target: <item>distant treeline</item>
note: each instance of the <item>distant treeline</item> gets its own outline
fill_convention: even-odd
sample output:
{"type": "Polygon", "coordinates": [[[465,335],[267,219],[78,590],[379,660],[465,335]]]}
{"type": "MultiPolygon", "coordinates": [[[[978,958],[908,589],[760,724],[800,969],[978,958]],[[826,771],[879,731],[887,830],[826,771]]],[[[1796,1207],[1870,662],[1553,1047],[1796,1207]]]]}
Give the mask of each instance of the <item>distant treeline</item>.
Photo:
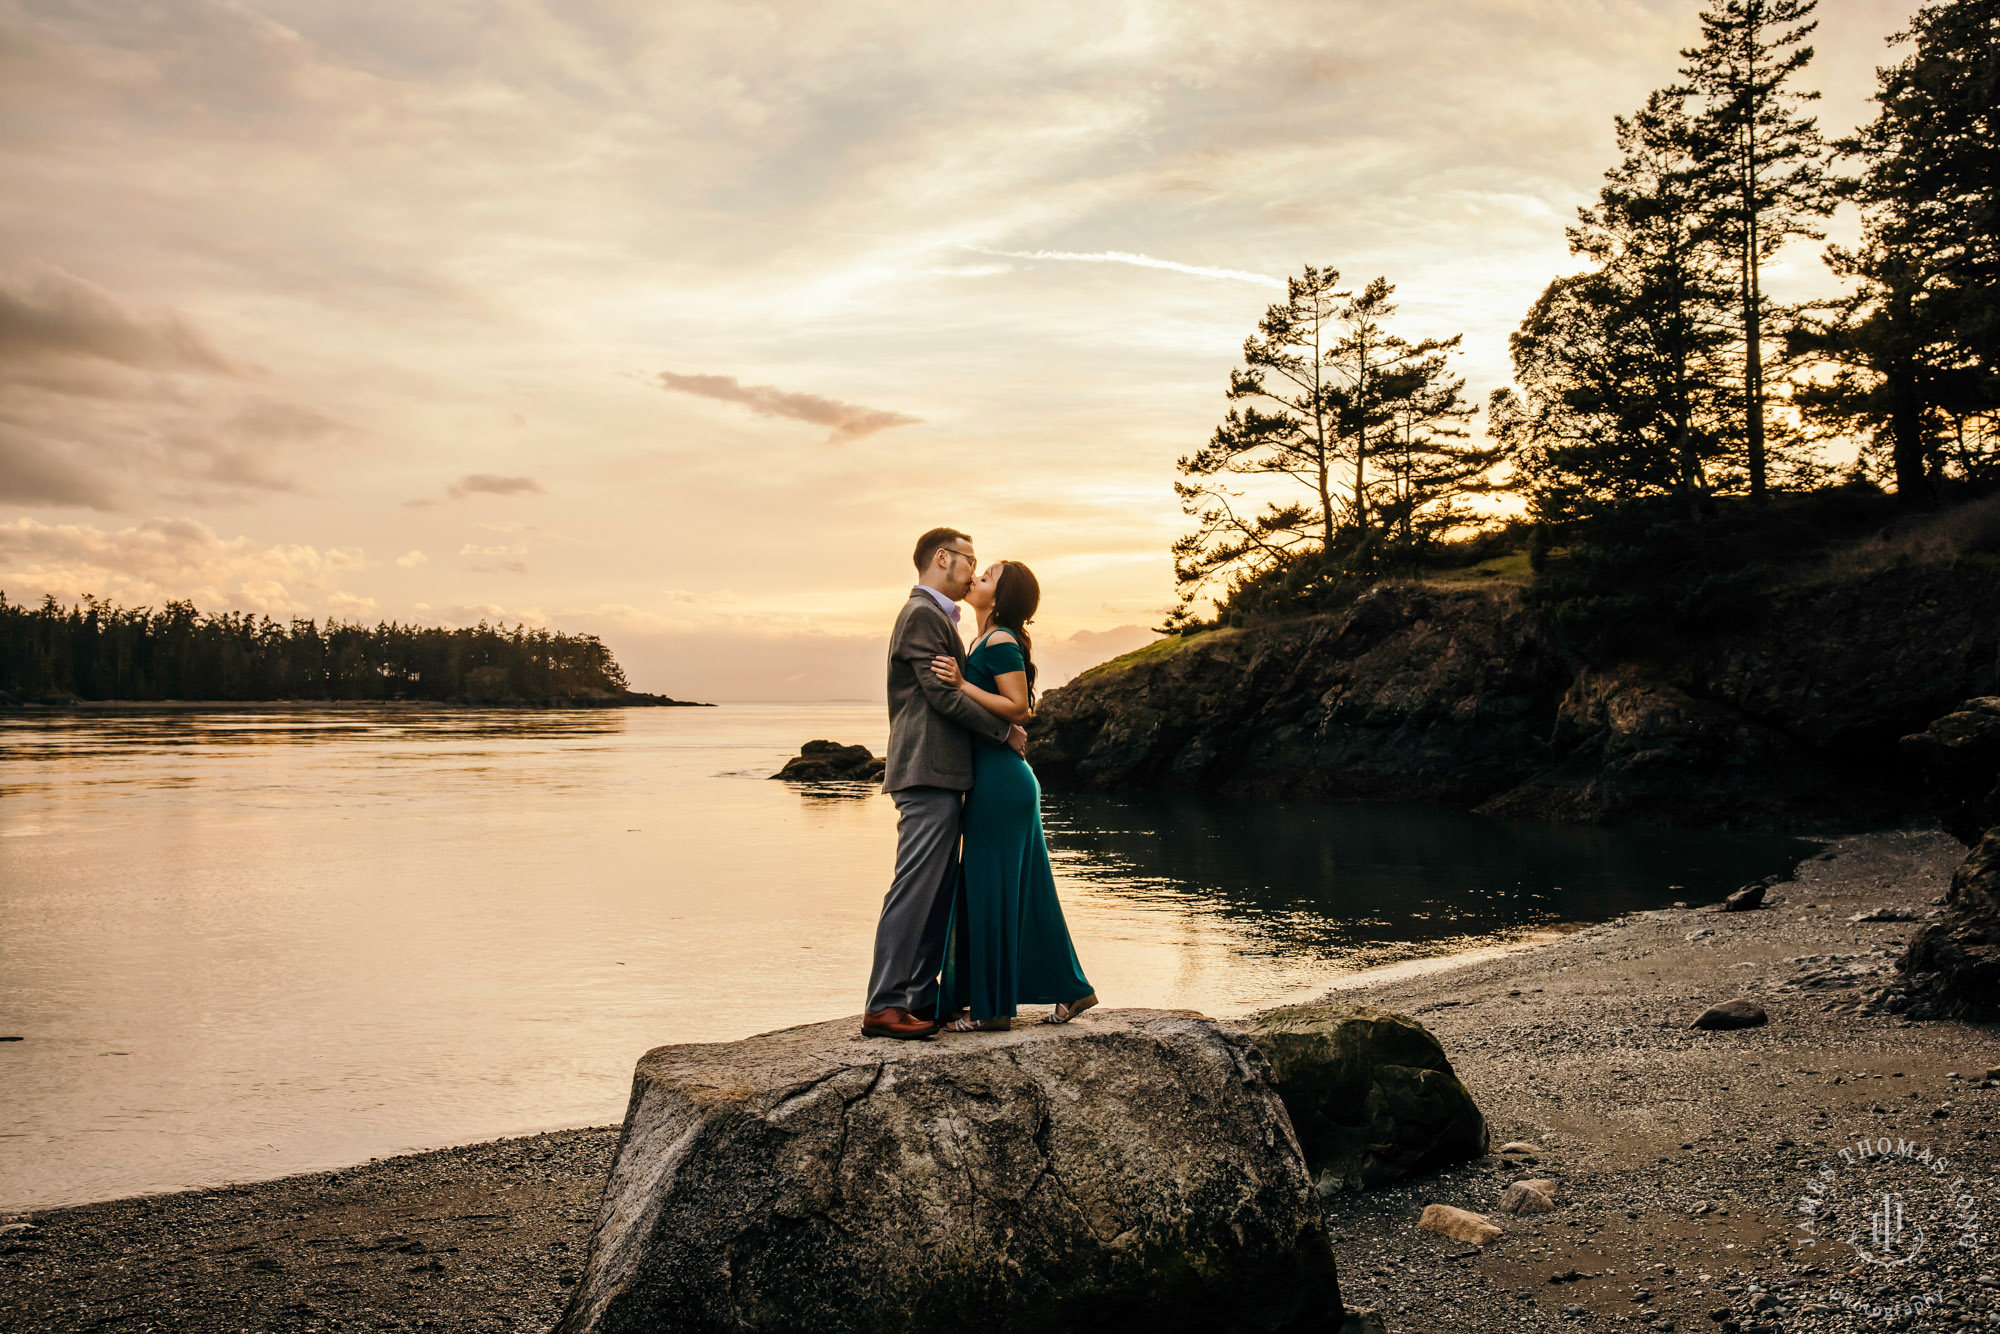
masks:
{"type": "Polygon", "coordinates": [[[183,600],[162,607],[127,609],[88,596],[78,606],[64,607],[49,596],[37,608],[10,603],[0,592],[0,690],[22,699],[262,701],[266,700],[527,702],[611,700],[628,693],[627,677],[597,637],[521,627],[452,628],[384,623],[370,626],[295,618],[287,622],[245,613],[204,614],[183,600]]]}

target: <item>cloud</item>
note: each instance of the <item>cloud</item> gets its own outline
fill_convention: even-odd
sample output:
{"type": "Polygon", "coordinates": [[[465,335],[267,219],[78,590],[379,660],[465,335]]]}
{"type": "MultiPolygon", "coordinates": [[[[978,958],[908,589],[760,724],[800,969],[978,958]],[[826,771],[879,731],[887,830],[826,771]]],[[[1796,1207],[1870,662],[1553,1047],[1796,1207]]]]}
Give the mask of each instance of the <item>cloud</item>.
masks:
{"type": "MultiPolygon", "coordinates": [[[[463,475],[445,488],[445,499],[458,500],[477,495],[515,496],[548,495],[547,489],[532,477],[476,473],[463,475]]],[[[444,502],[435,497],[422,497],[402,502],[405,508],[431,508],[444,502]]]]}
{"type": "Polygon", "coordinates": [[[374,609],[374,602],[338,587],[342,575],[366,567],[365,553],[357,548],[320,548],[308,545],[261,545],[246,537],[223,539],[207,525],[187,518],[157,518],[115,531],[88,525],[50,525],[25,517],[0,524],[0,587],[15,601],[37,600],[47,594],[68,601],[91,593],[127,605],[155,605],[170,599],[189,598],[204,610],[247,610],[275,616],[340,614],[351,615],[374,609]]]}
{"type": "Polygon", "coordinates": [[[48,358],[98,358],[137,367],[180,369],[230,376],[242,375],[242,370],[216,348],[208,337],[179,313],[166,308],[146,309],[116,297],[101,287],[53,266],[36,266],[18,274],[0,274],[0,356],[29,361],[48,358]]]}
{"type": "Polygon", "coordinates": [[[1046,250],[1013,251],[968,247],[984,254],[1015,259],[1118,264],[1169,271],[1196,276],[1225,279],[1285,290],[1287,285],[1283,280],[1251,271],[1186,264],[1132,252],[1118,251],[1075,252],[1046,250]]]}
{"type": "Polygon", "coordinates": [[[477,494],[486,494],[506,496],[519,495],[547,495],[544,487],[533,478],[524,476],[511,476],[477,473],[464,475],[447,487],[447,494],[455,499],[477,494]]]}
{"type": "Polygon", "coordinates": [[[663,371],[656,378],[665,389],[745,406],[758,415],[791,419],[832,428],[829,443],[839,443],[859,439],[886,429],[919,423],[919,418],[895,411],[864,407],[812,394],[782,390],[772,386],[741,385],[735,377],[716,375],[686,375],[663,371]]]}
{"type": "Polygon", "coordinates": [[[187,317],[174,309],[134,302],[60,268],[40,265],[0,274],[0,502],[117,510],[139,497],[216,504],[298,489],[286,463],[292,449],[321,444],[344,431],[343,423],[311,406],[276,398],[256,387],[263,373],[228,356],[187,317]]]}
{"type": "Polygon", "coordinates": [[[407,569],[414,569],[428,563],[429,557],[422,551],[418,549],[414,549],[396,558],[395,564],[400,568],[407,569]]]}
{"type": "Polygon", "coordinates": [[[525,554],[526,548],[521,545],[481,545],[468,543],[461,546],[459,553],[462,556],[501,556],[525,554]]]}

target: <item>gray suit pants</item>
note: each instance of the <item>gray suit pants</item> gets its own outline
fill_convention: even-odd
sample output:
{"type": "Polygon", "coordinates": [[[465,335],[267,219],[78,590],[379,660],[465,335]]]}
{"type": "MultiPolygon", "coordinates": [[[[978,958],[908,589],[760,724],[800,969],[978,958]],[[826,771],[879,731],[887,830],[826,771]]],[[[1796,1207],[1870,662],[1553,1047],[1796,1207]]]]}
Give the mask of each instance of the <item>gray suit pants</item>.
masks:
{"type": "Polygon", "coordinates": [[[934,1003],[945,947],[945,934],[958,867],[964,793],[940,787],[917,786],[890,793],[899,813],[897,854],[893,882],[885,898],[877,930],[867,1013],[893,1007],[915,1009],[934,1003]]]}

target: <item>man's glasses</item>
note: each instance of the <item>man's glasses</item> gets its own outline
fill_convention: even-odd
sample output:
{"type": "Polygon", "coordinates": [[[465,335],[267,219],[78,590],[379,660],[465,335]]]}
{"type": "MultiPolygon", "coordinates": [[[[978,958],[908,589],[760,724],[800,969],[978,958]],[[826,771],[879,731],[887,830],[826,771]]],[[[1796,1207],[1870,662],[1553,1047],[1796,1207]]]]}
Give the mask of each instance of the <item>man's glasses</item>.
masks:
{"type": "Polygon", "coordinates": [[[976,559],[972,553],[960,552],[953,548],[943,548],[948,555],[962,557],[976,566],[976,559]]]}

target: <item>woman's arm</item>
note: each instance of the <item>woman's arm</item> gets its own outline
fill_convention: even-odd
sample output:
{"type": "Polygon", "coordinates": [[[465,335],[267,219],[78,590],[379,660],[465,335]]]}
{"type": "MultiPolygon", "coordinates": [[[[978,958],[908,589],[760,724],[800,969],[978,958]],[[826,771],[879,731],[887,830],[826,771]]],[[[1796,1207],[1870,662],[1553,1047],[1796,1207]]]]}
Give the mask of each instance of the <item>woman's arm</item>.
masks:
{"type": "MultiPolygon", "coordinates": [[[[1023,724],[1034,716],[1026,674],[1023,670],[997,675],[995,682],[998,693],[982,690],[965,681],[955,658],[940,656],[933,660],[933,670],[944,683],[955,688],[973,703],[1000,718],[1015,724],[1023,724]]],[[[1011,636],[997,642],[1013,643],[1011,636]]]]}

